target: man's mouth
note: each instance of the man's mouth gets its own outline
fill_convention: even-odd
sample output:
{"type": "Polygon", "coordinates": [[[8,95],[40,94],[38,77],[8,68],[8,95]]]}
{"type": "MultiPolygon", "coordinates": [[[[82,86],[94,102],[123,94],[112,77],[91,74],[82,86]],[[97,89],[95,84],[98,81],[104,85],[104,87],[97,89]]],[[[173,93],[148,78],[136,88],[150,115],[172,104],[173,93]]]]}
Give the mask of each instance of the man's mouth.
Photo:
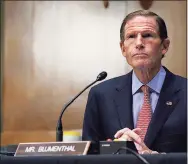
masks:
{"type": "Polygon", "coordinates": [[[149,56],[145,53],[136,53],[131,57],[146,57],[149,56]]]}

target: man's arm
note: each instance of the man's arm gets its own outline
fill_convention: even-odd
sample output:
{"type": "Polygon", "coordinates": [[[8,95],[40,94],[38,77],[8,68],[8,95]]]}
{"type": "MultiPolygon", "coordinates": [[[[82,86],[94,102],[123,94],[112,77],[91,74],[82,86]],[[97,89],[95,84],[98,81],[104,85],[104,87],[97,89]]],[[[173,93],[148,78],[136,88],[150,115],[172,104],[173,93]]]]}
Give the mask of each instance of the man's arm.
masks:
{"type": "Polygon", "coordinates": [[[97,141],[102,140],[102,136],[100,122],[100,118],[98,110],[99,110],[99,103],[98,101],[99,97],[97,97],[97,94],[94,88],[91,88],[90,92],[89,93],[85,111],[83,125],[82,140],[97,141]]]}
{"type": "Polygon", "coordinates": [[[145,145],[145,144],[139,135],[142,132],[140,128],[138,128],[131,130],[129,128],[125,128],[120,130],[113,136],[117,139],[116,140],[128,141],[132,141],[134,142],[137,149],[140,154],[156,154],[159,152],[151,150],[145,145]]]}

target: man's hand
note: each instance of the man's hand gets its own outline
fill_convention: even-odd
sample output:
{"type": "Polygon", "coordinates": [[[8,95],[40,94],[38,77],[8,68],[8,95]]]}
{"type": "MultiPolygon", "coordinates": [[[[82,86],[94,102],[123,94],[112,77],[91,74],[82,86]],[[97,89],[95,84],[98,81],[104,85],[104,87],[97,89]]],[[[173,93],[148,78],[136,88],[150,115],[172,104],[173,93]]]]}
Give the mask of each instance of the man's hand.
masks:
{"type": "Polygon", "coordinates": [[[155,151],[153,151],[148,148],[140,137],[139,134],[141,134],[141,132],[142,132],[140,128],[138,128],[131,130],[129,128],[125,128],[120,130],[113,136],[117,139],[121,141],[132,141],[134,142],[137,149],[140,154],[144,154],[147,153],[151,154],[152,153],[158,153],[155,151]]]}

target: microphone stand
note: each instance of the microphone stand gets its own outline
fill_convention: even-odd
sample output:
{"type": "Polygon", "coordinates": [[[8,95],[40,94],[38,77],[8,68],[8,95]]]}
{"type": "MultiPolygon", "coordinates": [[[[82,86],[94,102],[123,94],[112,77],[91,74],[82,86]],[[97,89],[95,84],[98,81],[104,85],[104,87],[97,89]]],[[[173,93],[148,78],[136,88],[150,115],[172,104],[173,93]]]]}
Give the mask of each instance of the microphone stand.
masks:
{"type": "Polygon", "coordinates": [[[56,141],[59,142],[63,141],[63,130],[62,121],[62,117],[64,113],[68,106],[72,104],[76,98],[77,98],[88,88],[94,84],[98,81],[100,81],[106,78],[107,77],[107,73],[105,72],[101,72],[97,77],[97,79],[93,82],[87,86],[79,93],[70,101],[66,104],[65,105],[62,110],[57,123],[56,132],[56,141]]]}
{"type": "Polygon", "coordinates": [[[88,88],[98,81],[99,80],[95,80],[95,81],[91,83],[91,84],[85,87],[83,91],[82,91],[78,94],[70,101],[66,104],[65,105],[59,117],[56,130],[56,141],[63,141],[63,130],[62,121],[62,117],[64,113],[68,106],[74,102],[77,97],[78,97],[88,88]]]}

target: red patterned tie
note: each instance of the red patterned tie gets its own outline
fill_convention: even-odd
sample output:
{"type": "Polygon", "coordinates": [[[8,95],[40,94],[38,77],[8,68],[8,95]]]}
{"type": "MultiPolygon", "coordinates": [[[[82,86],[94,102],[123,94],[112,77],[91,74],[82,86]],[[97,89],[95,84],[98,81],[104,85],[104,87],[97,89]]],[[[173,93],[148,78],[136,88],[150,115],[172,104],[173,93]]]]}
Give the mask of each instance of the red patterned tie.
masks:
{"type": "Polygon", "coordinates": [[[150,122],[152,114],[151,106],[150,102],[149,87],[145,85],[144,84],[141,88],[142,92],[143,90],[144,96],[144,101],[141,109],[138,116],[137,124],[137,128],[141,128],[142,132],[142,134],[140,134],[140,136],[142,139],[143,140],[144,140],[146,132],[147,132],[148,126],[150,122]]]}

